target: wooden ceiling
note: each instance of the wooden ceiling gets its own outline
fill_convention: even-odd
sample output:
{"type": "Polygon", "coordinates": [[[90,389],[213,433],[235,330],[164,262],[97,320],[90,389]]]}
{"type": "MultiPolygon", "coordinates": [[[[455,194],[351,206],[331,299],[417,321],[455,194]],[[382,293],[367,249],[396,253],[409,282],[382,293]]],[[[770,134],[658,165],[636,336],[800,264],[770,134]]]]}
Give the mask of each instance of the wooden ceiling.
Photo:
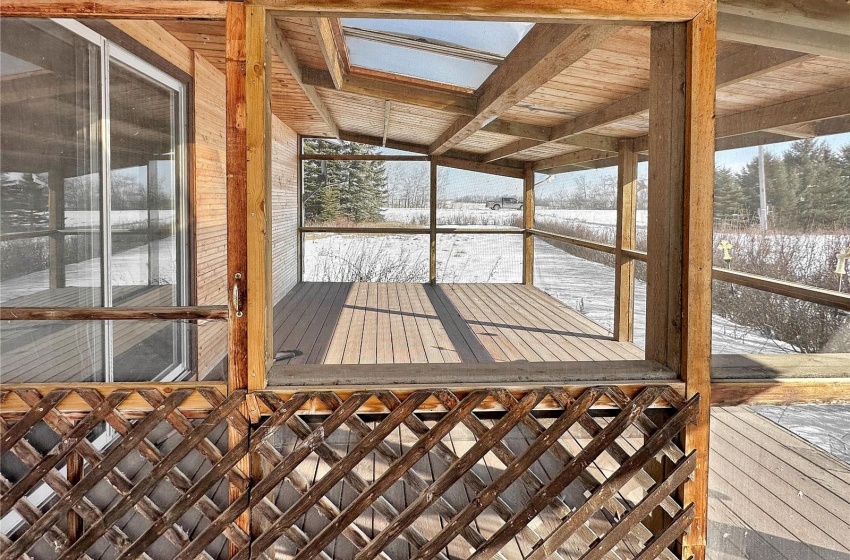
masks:
{"type": "MultiPolygon", "coordinates": [[[[537,24],[478,91],[356,68],[350,63],[338,19],[275,17],[272,26],[273,113],[301,135],[363,137],[370,141],[408,144],[420,151],[517,168],[524,160],[565,170],[609,164],[618,138],[646,136],[648,130],[649,26],[577,25],[537,24]]],[[[752,145],[766,139],[779,140],[850,131],[850,51],[850,35],[843,49],[806,41],[776,43],[762,39],[756,27],[751,35],[727,32],[719,32],[717,106],[719,147],[752,145]]],[[[221,70],[224,66],[224,30],[222,22],[162,21],[160,25],[221,70]]]]}

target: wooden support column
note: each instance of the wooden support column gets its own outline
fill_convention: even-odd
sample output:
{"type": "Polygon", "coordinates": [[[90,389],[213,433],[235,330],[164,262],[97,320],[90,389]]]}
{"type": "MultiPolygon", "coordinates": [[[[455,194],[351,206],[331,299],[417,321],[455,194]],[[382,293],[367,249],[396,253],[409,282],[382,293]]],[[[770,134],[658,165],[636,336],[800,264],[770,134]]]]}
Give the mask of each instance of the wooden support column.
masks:
{"type": "Polygon", "coordinates": [[[710,1],[694,20],[684,24],[665,24],[652,28],[649,150],[650,154],[648,256],[647,333],[646,356],[680,373],[688,398],[700,393],[700,410],[696,422],[684,431],[685,452],[696,451],[698,459],[694,475],[684,486],[683,501],[696,504],[694,522],[682,545],[682,557],[704,560],[707,528],[710,394],[712,226],[714,155],[714,121],[716,54],[716,3],[710,1]]]}
{"type": "Polygon", "coordinates": [[[616,340],[632,342],[633,338],[634,312],[635,263],[632,258],[623,253],[623,249],[636,249],[635,233],[636,227],[638,154],[635,148],[634,139],[623,139],[619,141],[618,161],[617,212],[615,268],[614,336],[616,340]]]}
{"type": "Polygon", "coordinates": [[[522,282],[529,285],[533,285],[534,257],[534,240],[533,236],[530,232],[534,227],[534,185],[535,175],[532,163],[526,163],[524,170],[523,211],[523,273],[522,282]]]}
{"type": "MultiPolygon", "coordinates": [[[[272,363],[273,343],[272,269],[271,262],[272,247],[271,168],[271,107],[269,50],[267,46],[267,22],[265,8],[250,5],[246,10],[246,127],[247,149],[246,179],[247,187],[247,242],[248,292],[250,296],[247,302],[248,328],[248,390],[253,391],[264,389],[266,384],[266,372],[272,363]]],[[[259,411],[255,402],[250,413],[253,420],[259,421],[259,411]]]]}
{"type": "MultiPolygon", "coordinates": [[[[225,30],[226,36],[226,70],[227,210],[227,230],[229,315],[228,346],[228,391],[248,388],[248,317],[246,312],[248,269],[247,192],[246,75],[246,8],[242,2],[227,2],[225,30]]],[[[231,424],[228,429],[228,442],[231,447],[237,445],[246,435],[231,424]]],[[[248,491],[247,487],[231,483],[229,487],[229,501],[233,502],[248,491]]],[[[250,513],[246,512],[237,519],[239,526],[250,535],[250,513]]],[[[250,459],[245,458],[236,465],[243,473],[250,473],[250,459]]],[[[239,551],[231,544],[231,556],[239,551]]],[[[247,408],[244,404],[241,411],[247,415],[247,408]]]]}
{"type": "Polygon", "coordinates": [[[437,164],[434,158],[430,159],[430,179],[429,236],[430,240],[429,249],[429,281],[432,285],[436,284],[437,256],[437,242],[436,238],[437,216],[437,164]]]}

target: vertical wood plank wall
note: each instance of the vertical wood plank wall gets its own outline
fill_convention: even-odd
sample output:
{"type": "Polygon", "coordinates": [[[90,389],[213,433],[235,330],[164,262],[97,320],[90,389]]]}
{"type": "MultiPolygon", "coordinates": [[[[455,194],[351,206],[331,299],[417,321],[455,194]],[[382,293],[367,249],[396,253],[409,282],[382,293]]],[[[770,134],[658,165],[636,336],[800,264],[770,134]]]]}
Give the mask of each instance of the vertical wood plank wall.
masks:
{"type": "MultiPolygon", "coordinates": [[[[227,195],[226,182],[225,75],[207,60],[187,47],[157,23],[150,21],[110,20],[116,27],[193,77],[194,81],[194,186],[196,281],[198,305],[226,305],[228,301],[226,268],[227,262],[227,195]]],[[[297,134],[277,118],[272,116],[272,194],[273,232],[272,246],[273,303],[279,303],[297,281],[297,134]]],[[[226,356],[227,327],[225,323],[211,321],[198,325],[197,346],[198,377],[203,378],[226,356]]],[[[278,311],[275,315],[275,326],[283,318],[278,311]]]]}

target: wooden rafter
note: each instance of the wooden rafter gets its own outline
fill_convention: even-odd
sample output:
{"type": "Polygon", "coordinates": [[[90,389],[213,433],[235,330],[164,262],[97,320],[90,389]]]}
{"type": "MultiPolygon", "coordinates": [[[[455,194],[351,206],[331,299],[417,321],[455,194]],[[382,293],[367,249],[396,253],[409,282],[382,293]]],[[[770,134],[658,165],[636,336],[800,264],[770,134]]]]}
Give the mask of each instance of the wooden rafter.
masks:
{"type": "Polygon", "coordinates": [[[224,20],[226,15],[227,2],[220,0],[158,0],[154,2],[143,0],[51,0],[47,2],[40,0],[4,0],[0,5],[0,16],[31,17],[56,17],[128,19],[201,19],[224,20]]]}
{"type": "Polygon", "coordinates": [[[319,17],[311,18],[311,23],[323,55],[331,78],[336,89],[341,89],[347,77],[348,72],[343,62],[343,57],[340,53],[340,49],[345,49],[344,43],[340,44],[341,30],[335,29],[340,27],[339,19],[335,18],[319,17]]]}
{"type": "MultiPolygon", "coordinates": [[[[586,134],[586,131],[646,112],[649,106],[649,91],[643,91],[586,114],[548,129],[548,140],[532,141],[519,141],[505,147],[492,151],[482,158],[486,161],[492,161],[544,144],[558,141],[566,143],[581,142],[577,137],[586,134]]],[[[736,52],[717,62],[717,87],[720,88],[778,70],[788,65],[808,60],[812,55],[760,47],[753,47],[736,52]]],[[[541,135],[546,131],[545,126],[543,131],[538,131],[541,135]]]]}
{"type": "Polygon", "coordinates": [[[339,131],[332,116],[319,95],[315,87],[304,82],[301,65],[295,53],[284,37],[279,27],[270,19],[267,25],[267,39],[273,53],[279,57],[303,91],[334,137],[339,137],[339,131]]]}
{"type": "Polygon", "coordinates": [[[850,31],[845,30],[843,33],[812,29],[776,21],[768,21],[729,13],[720,15],[719,39],[785,49],[846,60],[850,60],[850,53],[847,46],[850,39],[850,31]]]}
{"type": "Polygon", "coordinates": [[[492,121],[584,56],[617,30],[617,26],[594,25],[572,26],[568,25],[538,24],[533,27],[501,64],[485,81],[479,89],[475,116],[461,117],[440,136],[430,147],[429,152],[434,155],[440,155],[451,149],[492,121]]]}

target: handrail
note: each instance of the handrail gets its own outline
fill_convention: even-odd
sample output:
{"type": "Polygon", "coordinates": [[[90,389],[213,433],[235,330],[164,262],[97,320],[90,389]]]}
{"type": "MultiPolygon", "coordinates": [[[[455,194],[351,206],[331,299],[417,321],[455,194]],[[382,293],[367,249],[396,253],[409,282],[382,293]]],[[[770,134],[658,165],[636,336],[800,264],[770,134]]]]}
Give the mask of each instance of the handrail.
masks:
{"type": "Polygon", "coordinates": [[[215,306],[188,306],[184,307],[166,306],[134,307],[106,307],[102,308],[68,307],[49,308],[45,307],[0,307],[0,320],[17,321],[33,321],[50,320],[59,321],[82,320],[228,320],[228,307],[223,305],[215,306]]]}
{"type": "Polygon", "coordinates": [[[850,294],[809,286],[803,284],[785,281],[748,273],[714,267],[713,272],[713,280],[723,281],[788,297],[843,310],[850,311],[850,294]]]}
{"type": "MultiPolygon", "coordinates": [[[[303,226],[298,230],[302,233],[342,233],[365,234],[428,234],[431,230],[426,227],[344,227],[322,226],[303,226]]],[[[491,227],[475,226],[438,226],[435,232],[439,234],[520,234],[524,232],[524,228],[509,226],[495,226],[491,227]]]]}
{"type": "Polygon", "coordinates": [[[574,245],[610,254],[616,254],[616,248],[617,247],[570,236],[548,232],[536,229],[531,229],[527,231],[533,235],[534,235],[558,241],[562,241],[574,245]]]}

